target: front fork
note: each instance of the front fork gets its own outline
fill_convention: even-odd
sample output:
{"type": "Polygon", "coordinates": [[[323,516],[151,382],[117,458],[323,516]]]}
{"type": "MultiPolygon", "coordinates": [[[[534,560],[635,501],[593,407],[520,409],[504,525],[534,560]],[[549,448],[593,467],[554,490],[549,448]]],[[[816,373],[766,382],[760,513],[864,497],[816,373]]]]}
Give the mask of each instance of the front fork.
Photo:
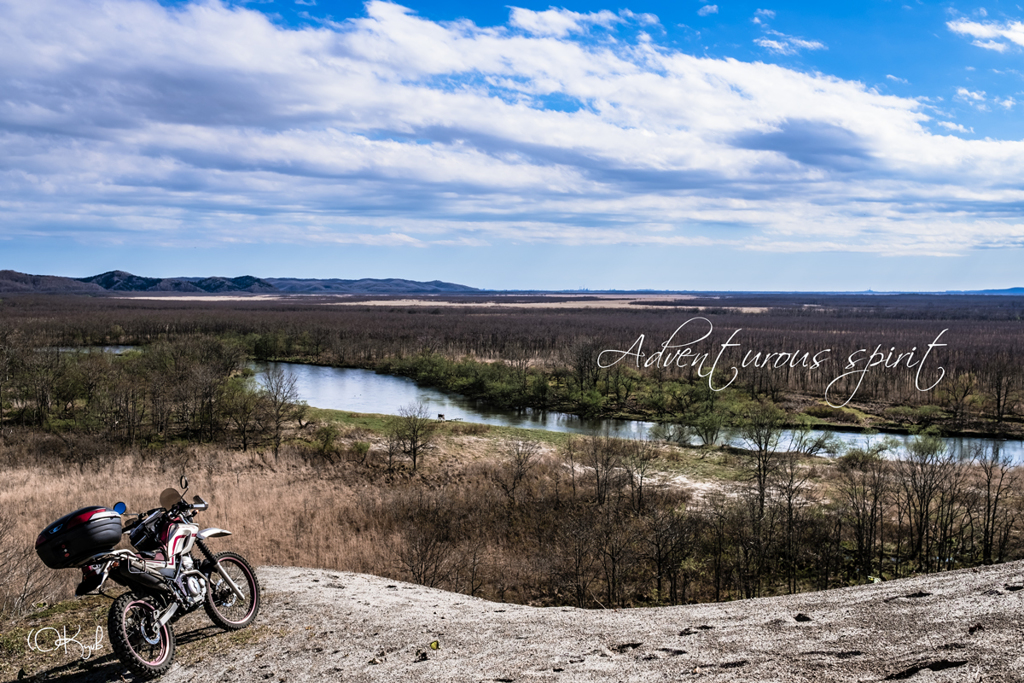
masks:
{"type": "Polygon", "coordinates": [[[197,538],[196,544],[207,560],[208,565],[215,567],[222,578],[231,590],[234,595],[240,600],[245,601],[246,599],[240,589],[225,571],[203,540],[197,538]]]}

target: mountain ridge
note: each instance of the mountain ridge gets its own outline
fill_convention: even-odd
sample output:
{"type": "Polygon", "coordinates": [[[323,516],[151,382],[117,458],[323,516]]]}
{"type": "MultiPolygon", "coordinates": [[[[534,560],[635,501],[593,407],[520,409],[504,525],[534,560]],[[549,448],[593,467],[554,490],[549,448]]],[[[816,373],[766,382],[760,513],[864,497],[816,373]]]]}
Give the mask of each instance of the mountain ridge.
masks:
{"type": "Polygon", "coordinates": [[[469,286],[437,280],[422,282],[398,278],[377,279],[373,278],[347,279],[260,278],[248,275],[233,278],[219,277],[182,277],[160,278],[140,276],[121,270],[115,270],[84,278],[26,274],[11,270],[1,270],[0,275],[0,293],[77,293],[86,294],[127,293],[248,294],[302,293],[361,294],[458,294],[484,291],[469,286]]]}

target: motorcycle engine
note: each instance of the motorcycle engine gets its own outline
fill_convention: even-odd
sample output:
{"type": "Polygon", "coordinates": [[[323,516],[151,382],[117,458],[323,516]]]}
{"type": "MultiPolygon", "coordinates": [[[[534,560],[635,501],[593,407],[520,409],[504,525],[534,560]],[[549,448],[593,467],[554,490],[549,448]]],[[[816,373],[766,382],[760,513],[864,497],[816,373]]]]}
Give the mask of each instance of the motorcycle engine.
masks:
{"type": "MultiPolygon", "coordinates": [[[[187,606],[191,607],[199,603],[205,598],[206,592],[206,580],[200,576],[192,575],[179,578],[177,585],[179,591],[186,600],[187,606]]],[[[186,555],[181,558],[183,569],[187,571],[192,569],[194,565],[192,558],[186,555]]]]}
{"type": "Polygon", "coordinates": [[[194,576],[189,576],[186,582],[186,586],[190,595],[196,600],[200,599],[205,596],[205,580],[194,576]]]}

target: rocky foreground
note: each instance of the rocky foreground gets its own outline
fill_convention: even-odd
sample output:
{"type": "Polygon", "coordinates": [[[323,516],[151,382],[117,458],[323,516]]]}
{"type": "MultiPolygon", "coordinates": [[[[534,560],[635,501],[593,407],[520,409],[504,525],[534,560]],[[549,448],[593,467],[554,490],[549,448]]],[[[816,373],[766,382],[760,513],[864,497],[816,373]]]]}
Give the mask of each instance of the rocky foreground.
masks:
{"type": "MultiPolygon", "coordinates": [[[[255,628],[234,634],[219,633],[200,612],[179,622],[176,664],[161,680],[168,683],[242,681],[559,681],[780,681],[1024,681],[1023,563],[1010,564],[816,593],[713,604],[660,608],[598,611],[569,608],[537,608],[496,603],[366,575],[296,568],[264,567],[258,570],[266,598],[255,628]]],[[[131,680],[109,655],[93,663],[90,670],[67,671],[47,680],[131,680]]]]}

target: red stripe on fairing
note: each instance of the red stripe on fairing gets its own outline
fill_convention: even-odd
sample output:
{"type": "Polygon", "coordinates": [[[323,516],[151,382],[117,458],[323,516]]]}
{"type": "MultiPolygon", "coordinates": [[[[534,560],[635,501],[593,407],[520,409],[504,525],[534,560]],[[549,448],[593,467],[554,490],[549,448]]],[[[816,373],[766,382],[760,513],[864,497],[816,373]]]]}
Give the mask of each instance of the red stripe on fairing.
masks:
{"type": "Polygon", "coordinates": [[[80,525],[91,520],[93,516],[106,511],[105,509],[101,508],[100,509],[92,510],[77,515],[69,520],[64,526],[65,529],[69,529],[80,525]]]}

